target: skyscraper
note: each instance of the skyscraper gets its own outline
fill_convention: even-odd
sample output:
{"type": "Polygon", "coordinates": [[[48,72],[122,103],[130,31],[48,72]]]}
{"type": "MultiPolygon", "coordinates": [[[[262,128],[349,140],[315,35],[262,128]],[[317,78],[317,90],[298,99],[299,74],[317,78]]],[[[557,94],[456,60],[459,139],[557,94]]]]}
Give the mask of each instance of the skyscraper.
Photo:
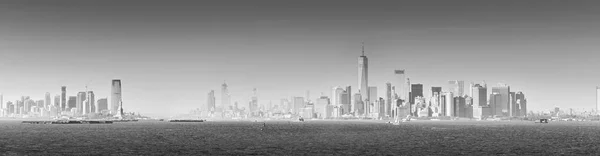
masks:
{"type": "Polygon", "coordinates": [[[382,116],[391,116],[391,112],[392,106],[391,107],[392,97],[392,87],[390,82],[386,83],[386,96],[384,109],[383,113],[384,115],[382,116]]]}
{"type": "Polygon", "coordinates": [[[76,103],[77,113],[80,114],[84,114],[84,108],[85,110],[84,102],[86,99],[86,92],[79,92],[77,95],[76,99],[76,103]]]}
{"type": "Polygon", "coordinates": [[[464,81],[460,80],[458,81],[457,82],[457,86],[458,84],[457,88],[458,88],[457,93],[458,95],[456,96],[461,96],[465,95],[464,88],[465,84],[464,86],[464,81]]]}
{"type": "Polygon", "coordinates": [[[487,104],[487,88],[479,84],[475,84],[472,89],[473,93],[472,92],[473,102],[473,106],[486,106],[487,104]]]}
{"type": "Polygon", "coordinates": [[[596,112],[599,112],[596,114],[600,114],[600,87],[596,87],[596,95],[597,93],[596,98],[596,112]]]}
{"type": "Polygon", "coordinates": [[[331,104],[334,105],[340,105],[342,100],[341,97],[341,95],[344,91],[344,89],[338,86],[332,89],[331,104]]]}
{"type": "Polygon", "coordinates": [[[341,106],[338,106],[338,110],[337,115],[339,116],[347,114],[350,114],[352,111],[352,105],[353,105],[350,98],[351,96],[349,92],[348,91],[344,91],[341,95],[340,98],[342,99],[341,102],[341,106]]]}
{"type": "Polygon", "coordinates": [[[208,94],[206,108],[205,106],[205,111],[207,112],[214,111],[215,103],[215,99],[216,99],[214,94],[214,90],[211,90],[208,94]]]}
{"type": "Polygon", "coordinates": [[[368,95],[370,96],[369,99],[369,103],[365,104],[365,112],[369,115],[368,113],[373,112],[371,111],[375,110],[379,108],[372,108],[379,103],[375,102],[378,100],[377,87],[373,86],[370,86],[368,95]]]}
{"type": "Polygon", "coordinates": [[[382,118],[386,116],[386,101],[385,99],[380,97],[378,101],[379,102],[378,106],[379,106],[378,111],[379,115],[378,113],[378,117],[382,118]]]}
{"type": "Polygon", "coordinates": [[[258,115],[259,109],[258,103],[257,90],[255,87],[253,90],[253,96],[251,98],[251,102],[249,108],[250,108],[250,112],[256,115],[258,115]]]}
{"type": "MultiPolygon", "coordinates": [[[[405,70],[394,70],[395,78],[396,82],[397,83],[392,85],[396,86],[398,93],[395,94],[398,94],[400,99],[406,100],[407,99],[408,89],[404,89],[406,88],[405,79],[405,70]]],[[[388,101],[390,100],[389,98],[388,101]]]]}
{"type": "Polygon", "coordinates": [[[517,111],[519,111],[517,107],[516,98],[516,93],[514,92],[509,92],[509,116],[513,117],[514,116],[520,116],[516,114],[519,112],[517,111]]]}
{"type": "Polygon", "coordinates": [[[473,88],[475,84],[472,82],[471,81],[468,90],[469,88],[469,96],[473,97],[473,92],[474,88],[473,88]]]}
{"type": "Polygon", "coordinates": [[[432,91],[431,93],[432,97],[436,92],[438,94],[436,95],[441,95],[442,89],[442,87],[432,87],[431,90],[432,91]]]}
{"type": "Polygon", "coordinates": [[[100,113],[104,111],[108,110],[108,102],[107,98],[101,98],[97,100],[97,108],[96,106],[97,111],[96,112],[100,113]]]}
{"type": "Polygon", "coordinates": [[[76,109],[77,107],[77,96],[69,96],[67,103],[67,107],[66,107],[65,111],[71,111],[71,109],[76,109]]]}
{"type": "Polygon", "coordinates": [[[356,93],[354,96],[354,112],[355,116],[358,116],[363,115],[364,111],[364,102],[360,99],[364,99],[360,96],[363,96],[359,93],[356,93]]]}
{"type": "Polygon", "coordinates": [[[414,104],[415,102],[415,97],[423,97],[423,84],[411,84],[411,98],[409,100],[411,104],[414,104]]]}
{"type": "Polygon", "coordinates": [[[292,107],[291,108],[289,100],[284,98],[285,99],[281,99],[280,106],[281,104],[281,109],[284,110],[283,113],[287,113],[291,111],[292,107]]]}
{"type": "Polygon", "coordinates": [[[225,83],[223,83],[221,89],[222,90],[221,95],[221,110],[224,111],[228,110],[230,107],[230,95],[228,89],[228,85],[225,83]]]}
{"type": "Polygon", "coordinates": [[[47,92],[46,91],[45,96],[44,108],[48,109],[52,105],[51,102],[51,96],[49,92],[47,92]]]}
{"type": "Polygon", "coordinates": [[[305,107],[305,101],[303,97],[293,97],[293,112],[294,114],[298,114],[299,113],[301,109],[305,107]]]}
{"type": "MultiPolygon", "coordinates": [[[[411,92],[410,94],[411,90],[411,83],[409,78],[406,78],[406,84],[405,88],[396,88],[399,89],[404,89],[405,91],[404,95],[406,99],[402,99],[406,102],[404,103],[409,102],[410,102],[411,92]]],[[[409,105],[410,107],[410,104],[409,105]]]]}
{"type": "Polygon", "coordinates": [[[520,108],[519,113],[520,111],[519,116],[527,116],[527,101],[524,94],[521,92],[517,92],[515,96],[517,104],[519,105],[519,110],[520,108]]]}
{"type": "Polygon", "coordinates": [[[117,114],[119,107],[119,105],[122,100],[122,85],[121,80],[117,79],[113,79],[112,81],[111,96],[111,114],[117,114]]]}
{"type": "Polygon", "coordinates": [[[67,103],[66,99],[67,101],[66,92],[66,86],[61,86],[61,100],[59,110],[61,111],[65,111],[67,107],[67,103]]]}
{"type": "Polygon", "coordinates": [[[60,106],[61,99],[61,95],[55,95],[54,100],[54,107],[57,108],[57,109],[59,112],[61,107],[60,106]]]}
{"type": "Polygon", "coordinates": [[[464,95],[464,81],[456,80],[450,80],[452,81],[448,81],[448,92],[453,92],[455,96],[460,96],[464,95]]]}
{"type": "MultiPolygon", "coordinates": [[[[510,104],[510,98],[509,96],[510,88],[508,85],[502,84],[498,84],[500,85],[496,87],[492,87],[492,94],[497,93],[495,98],[493,102],[494,105],[492,105],[494,112],[492,112],[492,115],[505,116],[510,116],[510,109],[511,111],[510,104]]],[[[491,100],[490,103],[492,103],[491,100]]]]}
{"type": "Polygon", "coordinates": [[[364,54],[364,44],[363,42],[362,50],[362,54],[358,59],[358,89],[360,93],[361,97],[360,101],[368,101],[369,96],[368,93],[369,92],[368,85],[368,59],[364,54]]]}
{"type": "Polygon", "coordinates": [[[86,105],[87,105],[89,109],[85,110],[88,111],[85,113],[99,113],[96,111],[95,98],[95,93],[94,95],[93,91],[88,91],[87,94],[87,101],[86,105]]]}
{"type": "Polygon", "coordinates": [[[445,102],[445,106],[444,108],[446,112],[445,113],[446,116],[455,117],[454,110],[455,110],[454,103],[454,97],[453,92],[446,92],[444,96],[445,102]]]}
{"type": "Polygon", "coordinates": [[[331,117],[331,112],[326,111],[328,110],[327,107],[329,107],[330,103],[330,99],[326,96],[321,96],[318,100],[317,98],[317,103],[316,103],[314,108],[317,115],[317,118],[321,118],[322,119],[331,117]]]}
{"type": "MultiPolygon", "coordinates": [[[[350,85],[349,85],[347,86],[346,87],[345,91],[347,94],[347,103],[341,103],[344,104],[348,104],[348,108],[351,108],[352,106],[352,90],[350,85]]],[[[346,110],[349,112],[351,112],[351,109],[346,110]]],[[[343,99],[342,102],[344,101],[343,99]]]]}

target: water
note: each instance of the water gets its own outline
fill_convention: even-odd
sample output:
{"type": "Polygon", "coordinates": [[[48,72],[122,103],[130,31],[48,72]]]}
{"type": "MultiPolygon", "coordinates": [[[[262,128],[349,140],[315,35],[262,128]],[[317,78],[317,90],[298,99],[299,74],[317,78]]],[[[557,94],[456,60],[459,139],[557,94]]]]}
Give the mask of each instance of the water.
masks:
{"type": "Polygon", "coordinates": [[[107,124],[76,125],[40,125],[22,124],[18,121],[0,121],[0,153],[6,155],[174,155],[347,155],[458,155],[462,154],[475,155],[555,155],[559,154],[580,155],[592,154],[600,152],[600,127],[599,122],[552,122],[548,124],[538,124],[531,122],[500,122],[480,121],[476,122],[460,121],[453,122],[445,121],[422,121],[408,122],[397,125],[386,124],[381,121],[318,121],[298,122],[278,121],[256,122],[233,122],[176,123],[153,121],[147,121],[107,124]]]}

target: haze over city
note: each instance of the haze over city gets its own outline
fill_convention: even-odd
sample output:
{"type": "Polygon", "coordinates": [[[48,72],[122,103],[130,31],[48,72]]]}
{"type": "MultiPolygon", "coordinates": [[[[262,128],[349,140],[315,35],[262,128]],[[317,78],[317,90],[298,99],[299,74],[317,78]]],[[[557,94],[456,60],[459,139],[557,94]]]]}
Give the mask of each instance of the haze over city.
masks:
{"type": "Polygon", "coordinates": [[[176,3],[159,1],[116,1],[88,2],[75,1],[41,2],[11,1],[0,4],[0,74],[0,91],[5,102],[17,100],[23,95],[42,100],[45,93],[60,94],[60,86],[66,86],[69,96],[85,90],[86,84],[99,98],[110,97],[110,80],[121,79],[124,108],[129,111],[160,115],[173,115],[204,106],[209,90],[216,90],[216,104],[220,103],[220,87],[223,82],[228,83],[232,103],[237,101],[247,109],[253,88],[257,88],[259,103],[264,104],[293,96],[305,96],[308,89],[312,101],[322,94],[330,96],[332,87],[350,85],[357,89],[357,57],[361,55],[361,42],[365,42],[365,53],[369,58],[369,86],[376,86],[381,97],[385,91],[385,82],[394,82],[394,69],[404,69],[411,83],[422,83],[426,93],[433,86],[447,87],[448,80],[461,80],[478,83],[485,81],[490,87],[502,82],[510,85],[511,90],[521,91],[527,95],[528,110],[544,110],[558,106],[564,108],[595,108],[595,87],[600,84],[600,75],[596,71],[600,66],[599,42],[600,12],[596,8],[600,3],[591,1],[574,4],[563,1],[439,1],[435,3],[382,1],[378,2],[342,1],[306,2],[258,1],[236,1],[235,5],[219,2],[180,1],[176,3]]]}

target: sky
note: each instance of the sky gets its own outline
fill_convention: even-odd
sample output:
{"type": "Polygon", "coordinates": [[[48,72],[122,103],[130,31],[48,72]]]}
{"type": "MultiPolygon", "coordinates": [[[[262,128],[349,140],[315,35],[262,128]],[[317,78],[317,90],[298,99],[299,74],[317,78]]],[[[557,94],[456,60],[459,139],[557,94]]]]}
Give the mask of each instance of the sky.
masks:
{"type": "Polygon", "coordinates": [[[0,6],[0,91],[4,97],[4,102],[17,100],[22,96],[30,96],[34,99],[43,99],[46,92],[56,95],[60,94],[60,86],[67,86],[67,94],[74,97],[78,91],[93,90],[97,98],[110,97],[110,83],[112,79],[121,79],[124,109],[151,115],[174,115],[205,106],[208,92],[215,90],[217,105],[221,102],[220,86],[224,81],[228,84],[233,101],[246,108],[254,87],[258,89],[259,103],[266,104],[271,100],[275,105],[282,98],[305,96],[308,89],[313,101],[321,95],[330,96],[332,87],[351,85],[354,90],[358,87],[358,58],[361,54],[361,42],[365,42],[365,53],[369,59],[369,86],[377,86],[379,95],[383,97],[385,82],[394,82],[393,69],[405,69],[410,82],[424,84],[426,94],[433,85],[447,88],[448,79],[479,83],[485,81],[490,89],[498,83],[507,83],[513,91],[522,91],[528,99],[528,110],[544,110],[558,106],[562,108],[595,108],[595,86],[600,85],[600,74],[595,70],[600,68],[600,1],[520,0],[486,1],[479,0],[367,1],[343,0],[313,1],[258,0],[254,1],[179,1],[131,0],[127,1],[107,0],[100,1],[72,0],[49,1],[1,0],[0,6]]]}

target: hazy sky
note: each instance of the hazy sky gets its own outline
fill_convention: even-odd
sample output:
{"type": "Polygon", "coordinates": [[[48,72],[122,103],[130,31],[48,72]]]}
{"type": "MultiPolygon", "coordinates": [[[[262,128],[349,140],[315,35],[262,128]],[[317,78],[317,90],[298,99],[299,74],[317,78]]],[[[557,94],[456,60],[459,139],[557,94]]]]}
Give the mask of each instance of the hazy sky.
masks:
{"type": "Polygon", "coordinates": [[[4,101],[14,101],[22,95],[28,95],[35,99],[43,99],[45,91],[54,95],[60,94],[60,86],[67,85],[67,94],[74,97],[78,91],[84,91],[86,83],[97,97],[110,97],[110,83],[113,78],[122,79],[123,101],[125,110],[151,114],[171,115],[202,107],[210,90],[215,90],[217,101],[220,105],[220,85],[225,81],[229,84],[232,98],[246,108],[253,88],[257,87],[260,103],[279,103],[279,99],[305,95],[309,89],[313,100],[323,93],[329,97],[333,86],[352,85],[354,93],[357,86],[357,59],[361,51],[361,42],[365,42],[366,54],[369,58],[369,85],[379,87],[379,96],[383,96],[385,83],[389,81],[394,82],[393,69],[404,69],[411,82],[425,84],[426,96],[431,86],[447,87],[447,80],[486,81],[490,87],[502,82],[510,85],[512,91],[523,91],[527,98],[530,110],[548,109],[556,105],[565,108],[595,108],[595,86],[600,85],[600,5],[599,1],[519,0],[485,1],[479,0],[468,1],[448,0],[430,1],[354,1],[344,0],[312,1],[156,1],[144,0],[114,1],[110,0],[96,1],[75,0],[51,1],[14,1],[0,1],[0,90],[4,95],[4,101]]]}

